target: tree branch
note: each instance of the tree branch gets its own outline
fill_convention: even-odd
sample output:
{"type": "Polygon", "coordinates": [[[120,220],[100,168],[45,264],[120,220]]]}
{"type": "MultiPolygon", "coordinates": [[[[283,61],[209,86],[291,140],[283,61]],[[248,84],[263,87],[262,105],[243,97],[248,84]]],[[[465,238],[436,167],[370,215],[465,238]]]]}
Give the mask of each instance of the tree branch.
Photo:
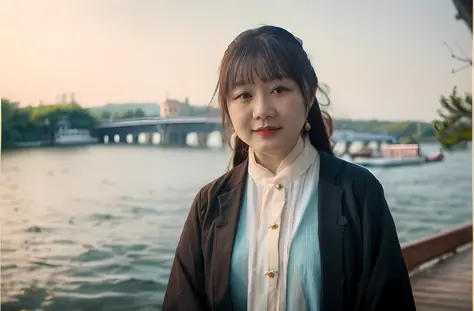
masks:
{"type": "MultiPolygon", "coordinates": [[[[472,58],[470,58],[464,55],[465,54],[461,51],[462,57],[457,55],[448,45],[445,41],[444,44],[450,52],[451,53],[451,57],[454,59],[464,63],[463,66],[460,67],[455,69],[452,69],[452,73],[456,73],[465,69],[472,65],[472,58]]],[[[459,46],[457,47],[461,50],[459,46]]]]}

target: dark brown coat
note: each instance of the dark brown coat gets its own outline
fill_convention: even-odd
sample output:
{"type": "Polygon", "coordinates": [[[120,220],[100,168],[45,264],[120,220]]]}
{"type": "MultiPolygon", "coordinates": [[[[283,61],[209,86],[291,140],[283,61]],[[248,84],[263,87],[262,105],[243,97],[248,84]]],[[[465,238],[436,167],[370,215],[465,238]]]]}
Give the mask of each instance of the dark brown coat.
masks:
{"type": "MultiPolygon", "coordinates": [[[[376,178],[365,169],[324,153],[320,153],[319,210],[319,235],[322,271],[322,311],[340,311],[353,310],[376,311],[398,310],[409,311],[416,310],[408,274],[403,258],[393,219],[386,202],[382,187],[376,178]]],[[[247,174],[247,161],[227,173],[204,187],[196,196],[184,227],[176,252],[163,305],[163,311],[192,311],[203,310],[226,311],[232,310],[229,280],[232,250],[247,174]]]]}

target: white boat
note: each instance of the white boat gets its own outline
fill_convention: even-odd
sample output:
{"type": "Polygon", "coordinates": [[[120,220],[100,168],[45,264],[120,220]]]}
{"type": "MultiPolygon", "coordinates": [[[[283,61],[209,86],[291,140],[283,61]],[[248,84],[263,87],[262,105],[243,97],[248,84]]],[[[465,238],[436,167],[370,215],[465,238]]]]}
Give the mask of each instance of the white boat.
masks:
{"type": "Polygon", "coordinates": [[[392,167],[403,166],[416,165],[420,165],[425,163],[425,157],[402,158],[398,158],[380,157],[378,158],[357,158],[352,160],[353,163],[356,164],[367,167],[392,167]]]}
{"type": "Polygon", "coordinates": [[[55,139],[55,145],[75,145],[94,144],[98,142],[97,138],[91,136],[89,130],[67,129],[60,129],[57,133],[55,139]]]}
{"type": "Polygon", "coordinates": [[[390,144],[386,145],[381,145],[381,151],[380,156],[372,157],[356,157],[352,159],[352,163],[367,167],[395,167],[399,166],[420,165],[425,163],[425,157],[420,153],[420,149],[418,144],[390,144]]]}

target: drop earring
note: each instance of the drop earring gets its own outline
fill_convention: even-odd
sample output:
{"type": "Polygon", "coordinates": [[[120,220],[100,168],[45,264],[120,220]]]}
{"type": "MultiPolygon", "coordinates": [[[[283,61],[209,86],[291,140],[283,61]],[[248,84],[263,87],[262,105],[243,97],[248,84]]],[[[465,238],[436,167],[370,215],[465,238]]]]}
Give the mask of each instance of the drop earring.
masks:
{"type": "Polygon", "coordinates": [[[311,126],[308,122],[307,120],[304,126],[305,131],[308,132],[311,130],[311,126]]]}

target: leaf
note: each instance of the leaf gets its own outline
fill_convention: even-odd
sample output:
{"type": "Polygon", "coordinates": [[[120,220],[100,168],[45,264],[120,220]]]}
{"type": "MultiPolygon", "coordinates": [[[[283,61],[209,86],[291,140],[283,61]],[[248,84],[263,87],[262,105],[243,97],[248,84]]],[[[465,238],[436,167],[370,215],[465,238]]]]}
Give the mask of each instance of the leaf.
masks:
{"type": "Polygon", "coordinates": [[[453,87],[451,94],[447,97],[441,95],[440,100],[441,108],[437,110],[437,112],[440,118],[433,121],[433,125],[436,131],[436,136],[439,142],[444,146],[451,146],[466,141],[472,141],[472,96],[468,93],[465,94],[464,98],[459,96],[457,92],[457,87],[453,87]]]}

